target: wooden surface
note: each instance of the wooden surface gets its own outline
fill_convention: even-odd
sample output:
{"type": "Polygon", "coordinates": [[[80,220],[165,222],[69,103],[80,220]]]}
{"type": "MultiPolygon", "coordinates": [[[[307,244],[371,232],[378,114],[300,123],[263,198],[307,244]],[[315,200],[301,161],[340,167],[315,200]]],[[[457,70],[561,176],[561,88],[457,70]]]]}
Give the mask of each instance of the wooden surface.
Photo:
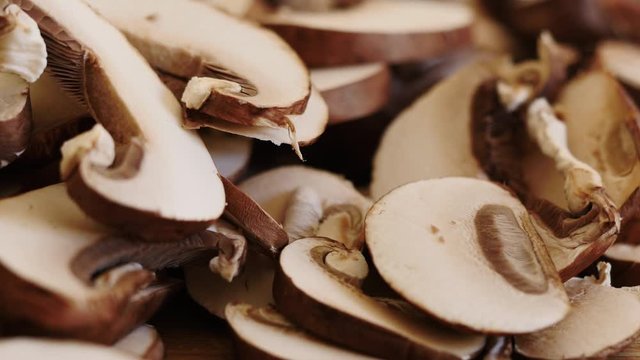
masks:
{"type": "Polygon", "coordinates": [[[190,299],[184,291],[168,304],[149,322],[157,328],[165,346],[165,358],[171,360],[204,360],[233,359],[233,349],[232,334],[226,322],[210,314],[190,299]]]}

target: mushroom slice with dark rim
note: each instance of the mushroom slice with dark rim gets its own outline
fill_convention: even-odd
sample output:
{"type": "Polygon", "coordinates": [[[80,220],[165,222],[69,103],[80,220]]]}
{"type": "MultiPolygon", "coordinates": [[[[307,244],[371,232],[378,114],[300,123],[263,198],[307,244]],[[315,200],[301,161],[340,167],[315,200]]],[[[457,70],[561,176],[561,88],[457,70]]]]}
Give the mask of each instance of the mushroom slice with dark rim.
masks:
{"type": "Polygon", "coordinates": [[[374,263],[382,277],[396,292],[423,311],[449,324],[485,333],[506,334],[528,333],[548,327],[563,319],[569,310],[568,300],[557,272],[526,209],[515,196],[499,186],[486,181],[467,178],[444,178],[416,182],[395,189],[377,202],[367,216],[365,225],[367,245],[374,263]],[[452,299],[473,299],[473,307],[466,301],[452,301],[452,299]]]}
{"type": "Polygon", "coordinates": [[[116,349],[100,345],[75,341],[71,341],[31,338],[11,338],[9,339],[0,340],[0,357],[4,359],[38,359],[42,358],[51,359],[80,360],[92,359],[93,360],[135,360],[139,358],[116,349]]]}
{"type": "Polygon", "coordinates": [[[173,0],[139,0],[132,4],[129,0],[83,0],[115,26],[120,29],[154,67],[161,71],[181,78],[188,82],[181,98],[184,105],[189,109],[197,110],[218,119],[242,125],[289,128],[292,133],[296,131],[287,115],[303,114],[310,94],[310,80],[308,71],[296,53],[273,32],[229,15],[199,1],[189,0],[177,2],[173,0]]]}
{"type": "Polygon", "coordinates": [[[112,346],[116,349],[135,356],[139,359],[144,360],[159,360],[164,359],[164,346],[159,334],[153,326],[147,325],[142,325],[134,330],[112,346]]]}
{"type": "Polygon", "coordinates": [[[543,359],[580,359],[605,358],[618,352],[637,339],[640,334],[640,299],[637,295],[619,288],[611,287],[609,275],[610,265],[605,263],[599,263],[599,277],[574,278],[564,283],[571,302],[571,310],[566,318],[550,328],[529,334],[516,336],[515,343],[517,352],[530,358],[543,359]]]}
{"type": "Polygon", "coordinates": [[[359,289],[359,285],[368,273],[368,266],[364,257],[359,251],[346,249],[342,244],[323,238],[308,238],[294,241],[283,250],[274,282],[273,292],[277,308],[286,318],[314,335],[345,347],[376,357],[395,359],[439,358],[446,359],[469,359],[481,351],[485,343],[485,336],[458,332],[436,322],[417,317],[389,306],[366,295],[359,289]]]}
{"type": "MultiPolygon", "coordinates": [[[[284,223],[285,233],[281,227],[278,231],[277,243],[270,242],[278,250],[289,242],[308,236],[325,236],[336,240],[351,248],[360,249],[363,245],[363,220],[372,203],[358,192],[350,182],[339,176],[325,171],[299,166],[286,166],[259,174],[241,183],[239,189],[229,184],[228,198],[229,202],[228,211],[238,214],[250,214],[259,210],[271,215],[267,218],[247,216],[237,224],[244,223],[247,233],[253,233],[255,238],[270,239],[275,232],[264,231],[275,224],[284,223]]],[[[192,298],[216,316],[223,317],[225,306],[229,303],[240,302],[259,307],[266,306],[273,303],[272,288],[275,267],[274,252],[267,252],[271,257],[256,251],[249,251],[243,272],[230,283],[211,273],[205,262],[195,262],[185,266],[185,275],[187,288],[192,298]]],[[[262,242],[263,250],[268,242],[262,242]]]]}
{"type": "Polygon", "coordinates": [[[0,201],[0,226],[3,236],[0,246],[0,277],[8,290],[0,293],[0,322],[7,334],[30,334],[62,336],[110,344],[119,339],[153,314],[169,294],[178,289],[174,281],[155,281],[154,270],[177,266],[194,259],[202,257],[209,259],[209,268],[228,278],[237,274],[243,262],[246,249],[245,239],[222,224],[179,241],[150,243],[121,236],[87,217],[69,197],[63,184],[57,184],[16,197],[0,201]]]}
{"type": "Polygon", "coordinates": [[[363,360],[372,358],[346,350],[318,339],[296,327],[271,307],[256,307],[245,304],[229,304],[226,308],[226,318],[235,334],[239,358],[300,359],[338,359],[363,360]]]}
{"type": "Polygon", "coordinates": [[[30,85],[38,79],[45,69],[47,62],[47,53],[44,41],[35,21],[31,18],[17,6],[3,3],[0,12],[0,151],[0,168],[7,166],[19,157],[27,149],[33,128],[29,89],[30,85]]]}
{"type": "Polygon", "coordinates": [[[110,25],[80,0],[12,0],[37,21],[47,43],[49,54],[49,70],[62,82],[65,89],[71,92],[89,108],[92,115],[102,126],[65,145],[63,173],[70,194],[85,212],[98,221],[141,236],[149,240],[178,240],[205,229],[222,214],[225,203],[224,192],[215,167],[206,148],[197,134],[181,128],[182,116],[181,106],[147,63],[119,31],[110,25]]]}
{"type": "Polygon", "coordinates": [[[322,12],[298,11],[283,7],[274,12],[262,14],[257,20],[275,31],[297,51],[308,66],[315,67],[337,66],[367,62],[377,62],[400,63],[440,57],[471,45],[471,28],[473,21],[472,11],[463,4],[448,2],[407,0],[401,2],[393,0],[367,0],[351,7],[322,12]]]}
{"type": "Polygon", "coordinates": [[[390,97],[390,85],[391,77],[388,67],[382,63],[368,64],[316,69],[311,71],[311,78],[313,83],[320,92],[327,103],[329,108],[329,121],[333,124],[361,118],[372,114],[379,110],[386,105],[390,97]]]}

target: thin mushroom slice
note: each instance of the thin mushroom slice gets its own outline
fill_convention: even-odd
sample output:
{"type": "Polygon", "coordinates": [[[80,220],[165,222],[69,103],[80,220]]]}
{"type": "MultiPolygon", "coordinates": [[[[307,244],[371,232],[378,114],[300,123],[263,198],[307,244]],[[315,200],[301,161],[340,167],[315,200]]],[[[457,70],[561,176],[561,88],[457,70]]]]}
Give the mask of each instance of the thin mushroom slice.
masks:
{"type": "Polygon", "coordinates": [[[263,14],[258,20],[278,33],[298,52],[307,65],[314,67],[336,66],[369,62],[402,63],[440,57],[470,45],[471,41],[470,29],[473,22],[473,14],[465,5],[448,2],[407,0],[400,2],[392,0],[369,0],[347,8],[321,12],[297,11],[283,7],[272,13],[263,14]]]}
{"type": "Polygon", "coordinates": [[[139,359],[146,360],[160,360],[164,358],[164,346],[159,334],[153,326],[147,325],[142,325],[123,338],[112,346],[116,349],[135,356],[139,359]]]}
{"type": "Polygon", "coordinates": [[[301,359],[317,360],[326,359],[332,359],[363,360],[372,358],[342,349],[309,335],[292,324],[275,310],[269,307],[257,307],[245,304],[231,304],[226,307],[226,317],[235,334],[239,358],[301,359]]]}
{"type": "Polygon", "coordinates": [[[636,339],[640,334],[640,300],[637,295],[618,288],[611,287],[609,275],[610,265],[603,263],[599,263],[599,277],[574,278],[564,283],[571,302],[572,309],[567,317],[557,324],[547,329],[529,334],[517,336],[515,340],[516,350],[521,354],[530,358],[543,359],[568,359],[605,358],[616,353],[636,339]]]}
{"type": "Polygon", "coordinates": [[[144,237],[149,240],[176,240],[205,229],[222,214],[225,203],[223,188],[208,152],[197,134],[181,128],[182,116],[181,106],[147,63],[119,31],[110,25],[80,0],[13,0],[37,21],[45,37],[49,51],[49,70],[62,82],[63,87],[84,103],[102,127],[67,144],[64,157],[66,164],[63,172],[70,194],[85,212],[98,221],[144,237]]]}
{"type": "Polygon", "coordinates": [[[204,129],[200,131],[200,135],[217,167],[220,175],[232,181],[238,180],[246,170],[250,160],[252,149],[252,143],[251,139],[222,133],[211,129],[204,129]]]}
{"type": "Polygon", "coordinates": [[[465,178],[444,178],[416,182],[400,187],[386,195],[375,204],[367,216],[365,225],[367,245],[376,267],[385,281],[405,299],[427,313],[447,323],[486,333],[509,334],[527,333],[545,328],[559,322],[569,311],[568,301],[559,277],[527,211],[517,198],[506,190],[487,181],[465,178]],[[455,299],[473,299],[473,308],[465,301],[451,301],[455,299]],[[398,259],[402,259],[403,266],[398,266],[398,259]]]}
{"type": "Polygon", "coordinates": [[[472,151],[472,107],[477,89],[484,83],[494,78],[496,61],[482,59],[472,63],[438,84],[397,117],[385,132],[374,159],[371,192],[373,199],[378,199],[388,192],[397,187],[414,181],[445,176],[460,176],[475,177],[484,173],[472,151]],[[451,136],[455,136],[456,141],[451,141],[451,136]]]}
{"type": "Polygon", "coordinates": [[[31,18],[17,6],[3,4],[0,10],[0,149],[0,168],[5,167],[18,158],[27,148],[33,127],[29,91],[30,84],[34,83],[44,71],[47,61],[47,53],[44,41],[35,21],[31,18]]]}
{"type": "MultiPolygon", "coordinates": [[[[349,181],[325,171],[299,166],[287,166],[268,171],[248,179],[240,184],[239,189],[229,184],[228,197],[229,201],[228,212],[238,214],[257,214],[259,209],[270,217],[249,216],[236,223],[244,224],[246,233],[253,233],[255,238],[276,239],[267,230],[275,224],[285,224],[277,230],[278,243],[271,243],[278,250],[289,242],[308,236],[322,236],[334,239],[351,248],[360,249],[363,245],[362,227],[364,217],[372,202],[360,194],[349,181]]],[[[227,282],[211,273],[204,262],[195,262],[185,267],[186,286],[192,298],[216,316],[224,317],[224,308],[228,303],[241,302],[260,307],[273,303],[272,289],[275,267],[274,258],[275,252],[269,251],[267,255],[249,250],[243,273],[231,282],[227,282]]],[[[263,253],[268,242],[262,242],[263,253]]]]}
{"type": "Polygon", "coordinates": [[[243,125],[290,128],[291,124],[287,115],[304,113],[310,93],[310,78],[305,66],[295,52],[274,33],[194,0],[177,1],[169,0],[140,0],[132,3],[128,0],[83,0],[123,32],[153,66],[159,70],[189,81],[181,97],[182,103],[189,109],[197,110],[221,120],[243,125]]]}
{"type": "Polygon", "coordinates": [[[132,360],[139,359],[134,356],[110,347],[89,343],[80,342],[32,338],[13,338],[0,341],[0,358],[7,359],[38,359],[42,358],[51,359],[80,360],[90,359],[95,360],[132,360]]]}
{"type": "Polygon", "coordinates": [[[121,236],[87,217],[69,197],[63,184],[57,184],[16,197],[0,201],[0,226],[3,230],[3,240],[0,244],[0,277],[8,290],[0,293],[0,321],[3,325],[3,330],[10,334],[38,334],[62,336],[110,344],[123,336],[154,313],[166,297],[177,290],[177,283],[170,281],[155,282],[154,270],[177,266],[199,257],[208,257],[210,269],[230,277],[238,273],[246,250],[244,239],[224,229],[222,224],[177,242],[149,243],[121,236]]]}
{"type": "Polygon", "coordinates": [[[465,334],[445,327],[435,322],[415,317],[378,301],[363,294],[358,285],[367,276],[368,266],[363,256],[358,250],[348,250],[337,242],[322,238],[307,238],[293,242],[282,251],[273,291],[277,309],[287,318],[304,329],[319,337],[343,346],[375,357],[401,359],[418,358],[470,359],[484,347],[485,336],[465,334]]]}
{"type": "Polygon", "coordinates": [[[327,103],[329,108],[329,121],[333,124],[361,118],[374,113],[382,108],[389,101],[390,93],[390,73],[388,67],[381,63],[315,69],[311,71],[311,78],[313,83],[320,92],[327,103]]]}

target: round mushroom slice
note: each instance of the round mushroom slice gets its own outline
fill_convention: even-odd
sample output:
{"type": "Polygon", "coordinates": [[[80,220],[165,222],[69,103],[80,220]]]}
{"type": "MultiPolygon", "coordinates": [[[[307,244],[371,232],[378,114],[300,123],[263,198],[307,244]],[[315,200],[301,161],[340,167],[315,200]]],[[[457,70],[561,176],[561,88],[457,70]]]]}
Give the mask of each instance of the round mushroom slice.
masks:
{"type": "Polygon", "coordinates": [[[0,279],[8,288],[0,293],[0,322],[7,334],[30,334],[62,336],[110,344],[121,338],[135,327],[149,318],[161,305],[166,297],[177,290],[177,283],[170,281],[155,282],[154,270],[175,266],[203,256],[214,257],[208,267],[222,275],[232,276],[237,273],[246,250],[245,240],[216,227],[177,242],[148,243],[121,236],[87,217],[66,193],[64,184],[59,184],[0,201],[0,226],[3,236],[0,246],[0,279]]]}
{"type": "Polygon", "coordinates": [[[329,108],[329,121],[333,124],[361,118],[372,114],[381,109],[388,102],[390,95],[390,73],[387,66],[381,63],[368,64],[340,67],[315,69],[311,71],[311,78],[313,83],[320,92],[327,103],[329,108]]]}
{"type": "Polygon", "coordinates": [[[220,174],[231,181],[235,181],[240,178],[248,165],[251,155],[252,147],[252,143],[251,139],[222,133],[218,131],[207,129],[200,130],[200,135],[217,167],[220,174]]]}
{"type": "Polygon", "coordinates": [[[365,227],[367,244],[376,267],[385,281],[405,299],[427,313],[447,323],[486,333],[510,334],[527,333],[545,328],[559,322],[569,311],[568,301],[557,272],[524,206],[508,191],[487,181],[465,178],[445,178],[416,182],[400,187],[386,195],[375,204],[367,216],[365,227]],[[474,299],[472,308],[465,299],[474,299]]]}
{"type": "Polygon", "coordinates": [[[392,359],[399,358],[426,358],[469,359],[482,350],[485,343],[485,336],[465,334],[445,327],[439,323],[414,316],[367,296],[359,289],[358,284],[367,276],[368,267],[363,255],[358,250],[347,250],[342,244],[323,238],[306,238],[291,243],[282,252],[273,287],[273,293],[277,308],[285,317],[316,336],[372,356],[392,359]]]}
{"type": "Polygon", "coordinates": [[[44,41],[35,21],[31,18],[17,6],[3,4],[0,10],[0,101],[2,105],[0,111],[0,168],[7,166],[23,154],[28,145],[32,130],[32,115],[29,100],[29,90],[30,84],[36,81],[44,71],[47,63],[47,54],[44,41]]]}
{"type": "Polygon", "coordinates": [[[323,12],[297,11],[284,7],[273,13],[263,14],[258,20],[274,30],[288,42],[300,55],[308,66],[315,67],[337,66],[367,62],[377,62],[400,63],[440,57],[471,45],[472,11],[463,4],[448,2],[408,0],[399,2],[394,0],[367,0],[351,7],[323,12]]]}
{"type": "Polygon", "coordinates": [[[310,335],[299,329],[272,308],[266,307],[256,307],[245,304],[231,304],[226,307],[226,317],[236,336],[238,354],[240,358],[298,359],[320,360],[327,359],[363,360],[372,358],[345,350],[325,342],[310,335]]]}
{"type": "Polygon", "coordinates": [[[123,338],[113,345],[114,348],[123,352],[136,356],[136,358],[144,360],[160,360],[164,358],[164,346],[162,340],[155,328],[149,325],[142,325],[123,338]]]}
{"type": "Polygon", "coordinates": [[[295,132],[287,115],[304,113],[310,93],[310,82],[309,73],[296,53],[274,33],[194,0],[177,1],[169,0],[137,0],[134,4],[127,0],[83,0],[125,34],[128,38],[154,67],[188,82],[181,99],[186,108],[200,111],[221,120],[242,125],[291,128],[295,132]]]}
{"type": "Polygon", "coordinates": [[[543,359],[580,359],[605,358],[616,353],[634,341],[640,334],[640,299],[636,294],[620,289],[611,287],[608,272],[611,266],[601,262],[598,266],[600,271],[599,277],[574,278],[564,283],[571,302],[571,310],[566,318],[557,324],[547,329],[529,334],[517,336],[515,342],[517,352],[530,358],[543,359]]]}
{"type": "Polygon", "coordinates": [[[53,340],[32,338],[14,338],[0,341],[0,358],[7,359],[50,359],[83,360],[89,359],[96,360],[134,360],[139,359],[134,356],[112,348],[95,344],[72,341],[53,340]]]}
{"type": "Polygon", "coordinates": [[[62,172],[72,197],[84,211],[97,221],[152,240],[175,240],[204,230],[222,214],[225,203],[224,192],[214,164],[206,148],[196,133],[181,128],[183,114],[180,104],[163,84],[150,66],[120,32],[99,16],[80,0],[14,0],[37,22],[47,42],[49,69],[62,83],[64,89],[71,92],[89,108],[92,115],[103,127],[65,144],[62,172]]]}

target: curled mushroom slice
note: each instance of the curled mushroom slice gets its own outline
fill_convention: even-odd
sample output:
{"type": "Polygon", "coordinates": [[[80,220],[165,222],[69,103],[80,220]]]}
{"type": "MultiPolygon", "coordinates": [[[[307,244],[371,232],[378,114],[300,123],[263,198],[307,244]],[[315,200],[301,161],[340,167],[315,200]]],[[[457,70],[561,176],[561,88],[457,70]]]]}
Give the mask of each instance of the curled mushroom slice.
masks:
{"type": "Polygon", "coordinates": [[[211,129],[204,129],[200,131],[200,135],[217,167],[220,175],[232,181],[234,181],[240,178],[248,166],[252,150],[252,143],[251,139],[222,133],[211,129]]]}
{"type": "Polygon", "coordinates": [[[245,304],[231,304],[226,307],[226,317],[236,336],[238,355],[241,358],[310,359],[337,359],[362,360],[371,358],[335,346],[309,335],[292,324],[275,310],[269,307],[257,307],[245,304]]]}
{"type": "Polygon", "coordinates": [[[155,328],[149,325],[142,325],[134,330],[129,334],[115,343],[113,347],[118,350],[132,355],[141,360],[160,360],[164,358],[164,346],[162,340],[155,328]]]}
{"type": "Polygon", "coordinates": [[[31,18],[17,6],[3,4],[0,13],[0,99],[2,106],[0,113],[0,168],[7,166],[21,155],[27,147],[33,127],[31,108],[29,101],[29,85],[38,79],[43,72],[47,62],[47,53],[43,39],[35,21],[31,18]]]}
{"type": "Polygon", "coordinates": [[[80,0],[14,0],[37,22],[45,36],[49,51],[49,70],[63,83],[63,87],[87,105],[94,118],[104,127],[67,145],[65,157],[72,166],[65,168],[64,174],[71,196],[87,214],[98,221],[152,240],[175,240],[205,229],[222,214],[225,202],[223,188],[214,165],[203,143],[196,134],[181,128],[182,110],[179,103],[162,83],[153,70],[119,31],[110,25],[80,0]]]}
{"type": "Polygon", "coordinates": [[[181,99],[186,108],[197,110],[218,119],[242,125],[285,128],[296,131],[286,115],[303,114],[310,94],[310,81],[308,72],[299,57],[277,35],[266,29],[262,29],[247,21],[235,18],[195,0],[176,1],[170,0],[140,0],[133,4],[127,0],[84,0],[100,14],[126,34],[128,38],[155,68],[188,81],[181,99]]]}
{"type": "Polygon", "coordinates": [[[397,117],[385,132],[374,159],[371,192],[373,198],[378,199],[388,192],[397,187],[414,181],[445,176],[462,176],[475,177],[484,173],[472,151],[472,108],[476,92],[480,85],[494,78],[495,61],[483,59],[468,65],[437,85],[397,117]],[[455,137],[456,141],[451,141],[451,137],[455,137]]]}
{"type": "Polygon", "coordinates": [[[385,281],[396,291],[410,302],[429,314],[447,323],[486,333],[510,334],[525,333],[542,329],[560,321],[569,311],[568,301],[559,277],[527,211],[517,198],[504,189],[487,181],[464,178],[444,178],[417,182],[400,187],[386,195],[373,206],[366,219],[366,241],[376,267],[385,281]],[[455,302],[452,298],[473,299],[475,305],[470,308],[465,301],[455,302]],[[397,259],[402,259],[403,266],[397,266],[397,259]]]}
{"type": "Polygon", "coordinates": [[[72,341],[51,340],[32,338],[13,338],[0,341],[0,357],[4,359],[35,359],[46,358],[50,359],[83,360],[87,359],[98,360],[132,360],[139,359],[134,356],[112,348],[95,344],[72,341]]]}
{"type": "Polygon", "coordinates": [[[599,263],[599,277],[574,278],[564,283],[571,302],[571,310],[565,319],[550,328],[530,334],[517,336],[515,342],[517,351],[530,358],[545,359],[570,359],[605,358],[616,353],[636,339],[640,334],[640,300],[637,295],[621,289],[611,287],[608,272],[611,266],[605,263],[599,263]]]}
{"type": "Polygon", "coordinates": [[[284,316],[314,335],[351,349],[373,356],[385,358],[435,358],[470,359],[484,347],[485,336],[466,334],[446,328],[435,322],[415,317],[378,301],[362,293],[358,285],[367,276],[368,266],[362,254],[356,250],[348,250],[339,243],[321,238],[305,238],[292,243],[283,250],[274,282],[274,296],[277,308],[284,316]]]}
{"type": "Polygon", "coordinates": [[[178,289],[175,282],[155,282],[153,270],[174,266],[201,257],[213,258],[209,265],[224,274],[233,274],[241,264],[246,247],[238,238],[221,229],[221,225],[176,242],[147,243],[120,236],[88,218],[68,196],[62,183],[0,201],[0,226],[3,230],[3,240],[0,244],[0,277],[10,290],[0,292],[0,322],[9,334],[40,334],[62,336],[110,344],[124,335],[153,314],[169,294],[178,289]]]}
{"type": "Polygon", "coordinates": [[[297,11],[284,7],[275,12],[262,14],[258,20],[273,29],[289,43],[300,55],[307,65],[314,67],[336,66],[366,62],[383,62],[398,63],[422,60],[426,58],[435,58],[451,53],[455,50],[469,46],[471,42],[470,30],[473,20],[472,12],[465,5],[448,2],[408,0],[400,2],[392,0],[367,0],[351,7],[323,12],[297,11]]]}
{"type": "Polygon", "coordinates": [[[390,73],[387,66],[381,63],[368,64],[328,68],[322,68],[311,70],[311,76],[312,82],[321,93],[328,105],[330,123],[337,123],[360,118],[370,115],[381,109],[388,102],[390,95],[390,73]]]}

